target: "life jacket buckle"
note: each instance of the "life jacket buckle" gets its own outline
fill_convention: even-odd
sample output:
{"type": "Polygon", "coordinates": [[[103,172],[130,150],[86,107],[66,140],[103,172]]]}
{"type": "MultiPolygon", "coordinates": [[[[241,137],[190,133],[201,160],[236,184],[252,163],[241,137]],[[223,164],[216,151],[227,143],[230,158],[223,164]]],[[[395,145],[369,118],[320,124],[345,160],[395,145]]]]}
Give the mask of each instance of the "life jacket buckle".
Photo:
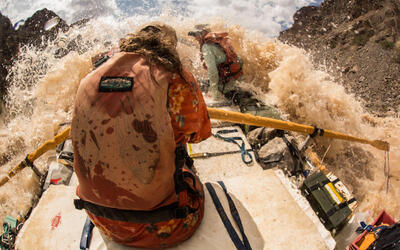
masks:
{"type": "Polygon", "coordinates": [[[84,209],[84,201],[80,199],[74,199],[74,205],[76,209],[80,210],[84,209]]]}

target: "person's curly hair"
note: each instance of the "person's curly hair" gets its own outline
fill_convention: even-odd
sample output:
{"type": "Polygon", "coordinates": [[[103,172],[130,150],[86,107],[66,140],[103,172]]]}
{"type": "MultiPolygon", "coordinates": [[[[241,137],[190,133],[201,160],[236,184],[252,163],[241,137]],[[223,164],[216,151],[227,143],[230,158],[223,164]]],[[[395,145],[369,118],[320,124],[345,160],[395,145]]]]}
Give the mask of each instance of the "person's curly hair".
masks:
{"type": "Polygon", "coordinates": [[[152,63],[160,64],[165,67],[165,69],[171,72],[180,72],[181,64],[176,48],[177,42],[177,36],[175,30],[168,25],[160,23],[155,23],[147,25],[134,34],[128,34],[126,38],[121,39],[119,43],[120,50],[124,52],[134,52],[143,55],[152,63]]]}

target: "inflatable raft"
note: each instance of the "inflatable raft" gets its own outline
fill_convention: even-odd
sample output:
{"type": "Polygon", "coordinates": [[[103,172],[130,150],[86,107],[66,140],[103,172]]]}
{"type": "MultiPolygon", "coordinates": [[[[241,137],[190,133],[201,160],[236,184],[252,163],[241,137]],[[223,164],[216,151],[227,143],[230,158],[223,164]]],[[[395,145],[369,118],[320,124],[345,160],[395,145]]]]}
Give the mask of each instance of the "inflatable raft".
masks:
{"type": "MultiPolygon", "coordinates": [[[[331,234],[324,226],[300,191],[278,167],[265,170],[258,164],[246,138],[239,127],[228,124],[214,123],[212,130],[215,135],[221,130],[230,131],[229,136],[241,138],[253,161],[246,164],[243,160],[236,144],[213,137],[201,143],[188,145],[191,155],[204,155],[193,159],[196,170],[203,183],[209,183],[213,186],[220,201],[231,221],[234,221],[229,211],[228,201],[223,190],[217,181],[223,181],[236,206],[242,222],[245,234],[249,241],[252,249],[335,249],[335,242],[331,234]]],[[[87,217],[85,212],[75,209],[73,203],[77,182],[76,178],[73,174],[67,185],[55,185],[54,181],[46,181],[50,184],[37,205],[19,233],[16,242],[16,249],[76,249],[80,246],[82,234],[87,217]]],[[[209,192],[205,189],[206,200],[205,217],[200,227],[193,237],[174,249],[236,249],[214,205],[209,192]]],[[[110,241],[93,228],[89,249],[127,249],[126,247],[110,241]]],[[[240,235],[237,225],[232,223],[236,232],[240,235]]],[[[65,163],[63,159],[57,158],[58,163],[65,163]]]]}

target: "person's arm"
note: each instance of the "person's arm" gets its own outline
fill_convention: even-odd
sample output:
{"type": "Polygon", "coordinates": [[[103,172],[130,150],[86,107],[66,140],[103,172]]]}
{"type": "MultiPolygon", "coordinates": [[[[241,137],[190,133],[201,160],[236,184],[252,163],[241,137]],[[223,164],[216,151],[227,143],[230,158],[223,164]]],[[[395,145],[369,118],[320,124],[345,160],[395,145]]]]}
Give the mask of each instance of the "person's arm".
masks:
{"type": "Polygon", "coordinates": [[[222,62],[225,61],[225,55],[222,51],[222,54],[217,52],[219,48],[216,48],[216,45],[210,44],[204,44],[202,47],[202,53],[204,60],[204,62],[207,67],[208,74],[210,86],[209,91],[213,96],[217,96],[219,92],[218,88],[219,80],[219,74],[217,65],[222,62]]]}
{"type": "Polygon", "coordinates": [[[177,145],[182,145],[189,142],[194,143],[200,142],[211,136],[211,127],[206,105],[197,82],[191,73],[182,70],[182,74],[185,79],[180,78],[182,77],[175,73],[173,82],[169,85],[168,100],[168,109],[171,117],[171,121],[174,132],[175,140],[177,145]]]}

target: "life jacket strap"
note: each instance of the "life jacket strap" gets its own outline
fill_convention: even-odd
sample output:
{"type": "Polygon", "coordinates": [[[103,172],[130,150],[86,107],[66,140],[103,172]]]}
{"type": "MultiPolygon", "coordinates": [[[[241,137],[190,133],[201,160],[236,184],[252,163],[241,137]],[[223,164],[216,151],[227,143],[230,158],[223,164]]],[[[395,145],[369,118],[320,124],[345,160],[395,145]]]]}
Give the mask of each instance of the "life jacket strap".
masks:
{"type": "Polygon", "coordinates": [[[222,63],[217,66],[219,73],[220,80],[223,85],[224,85],[230,81],[231,79],[232,78],[236,80],[241,76],[243,75],[242,67],[238,62],[232,61],[233,62],[225,63],[227,62],[222,63]],[[239,67],[240,68],[233,72],[231,70],[231,66],[233,65],[238,65],[235,67],[239,67]]]}
{"type": "Polygon", "coordinates": [[[149,211],[133,210],[126,210],[107,207],[99,205],[80,199],[74,199],[74,204],[76,209],[80,210],[84,209],[96,216],[100,216],[112,220],[121,221],[135,223],[158,223],[163,221],[167,221],[173,219],[182,219],[186,218],[190,214],[194,213],[198,210],[196,208],[192,208],[188,206],[178,207],[178,202],[149,211]]]}
{"type": "Polygon", "coordinates": [[[233,218],[235,223],[237,226],[242,237],[242,240],[237,233],[229,219],[220,201],[216,192],[211,183],[205,183],[206,187],[209,192],[215,207],[218,212],[221,219],[231,239],[235,246],[239,250],[251,250],[252,248],[248,239],[245,233],[243,225],[237,209],[235,205],[233,200],[226,189],[225,185],[222,181],[218,181],[218,183],[223,189],[229,204],[230,212],[233,218]]]}
{"type": "Polygon", "coordinates": [[[193,160],[188,154],[186,150],[183,146],[178,146],[175,150],[175,165],[176,169],[174,174],[174,178],[176,194],[179,195],[179,193],[184,191],[187,190],[192,193],[196,195],[197,195],[201,194],[199,192],[191,188],[185,180],[185,177],[190,177],[193,181],[193,187],[195,187],[196,181],[196,179],[192,173],[188,171],[183,171],[183,167],[186,165],[190,170],[193,166],[193,160]]]}
{"type": "MultiPolygon", "coordinates": [[[[75,199],[74,202],[75,208],[80,210],[84,209],[96,216],[100,216],[112,220],[136,223],[157,223],[174,219],[185,219],[188,215],[197,212],[200,207],[194,208],[187,206],[183,206],[179,207],[179,201],[150,211],[134,210],[127,210],[107,207],[96,204],[80,199],[75,199]]],[[[193,182],[193,187],[196,187],[196,178],[190,171],[183,171],[184,165],[191,167],[193,166],[193,161],[187,153],[184,147],[177,147],[175,151],[175,161],[176,169],[174,174],[175,190],[179,198],[179,193],[186,191],[192,195],[200,197],[201,196],[200,192],[192,188],[185,180],[185,178],[190,178],[193,182]]]]}

